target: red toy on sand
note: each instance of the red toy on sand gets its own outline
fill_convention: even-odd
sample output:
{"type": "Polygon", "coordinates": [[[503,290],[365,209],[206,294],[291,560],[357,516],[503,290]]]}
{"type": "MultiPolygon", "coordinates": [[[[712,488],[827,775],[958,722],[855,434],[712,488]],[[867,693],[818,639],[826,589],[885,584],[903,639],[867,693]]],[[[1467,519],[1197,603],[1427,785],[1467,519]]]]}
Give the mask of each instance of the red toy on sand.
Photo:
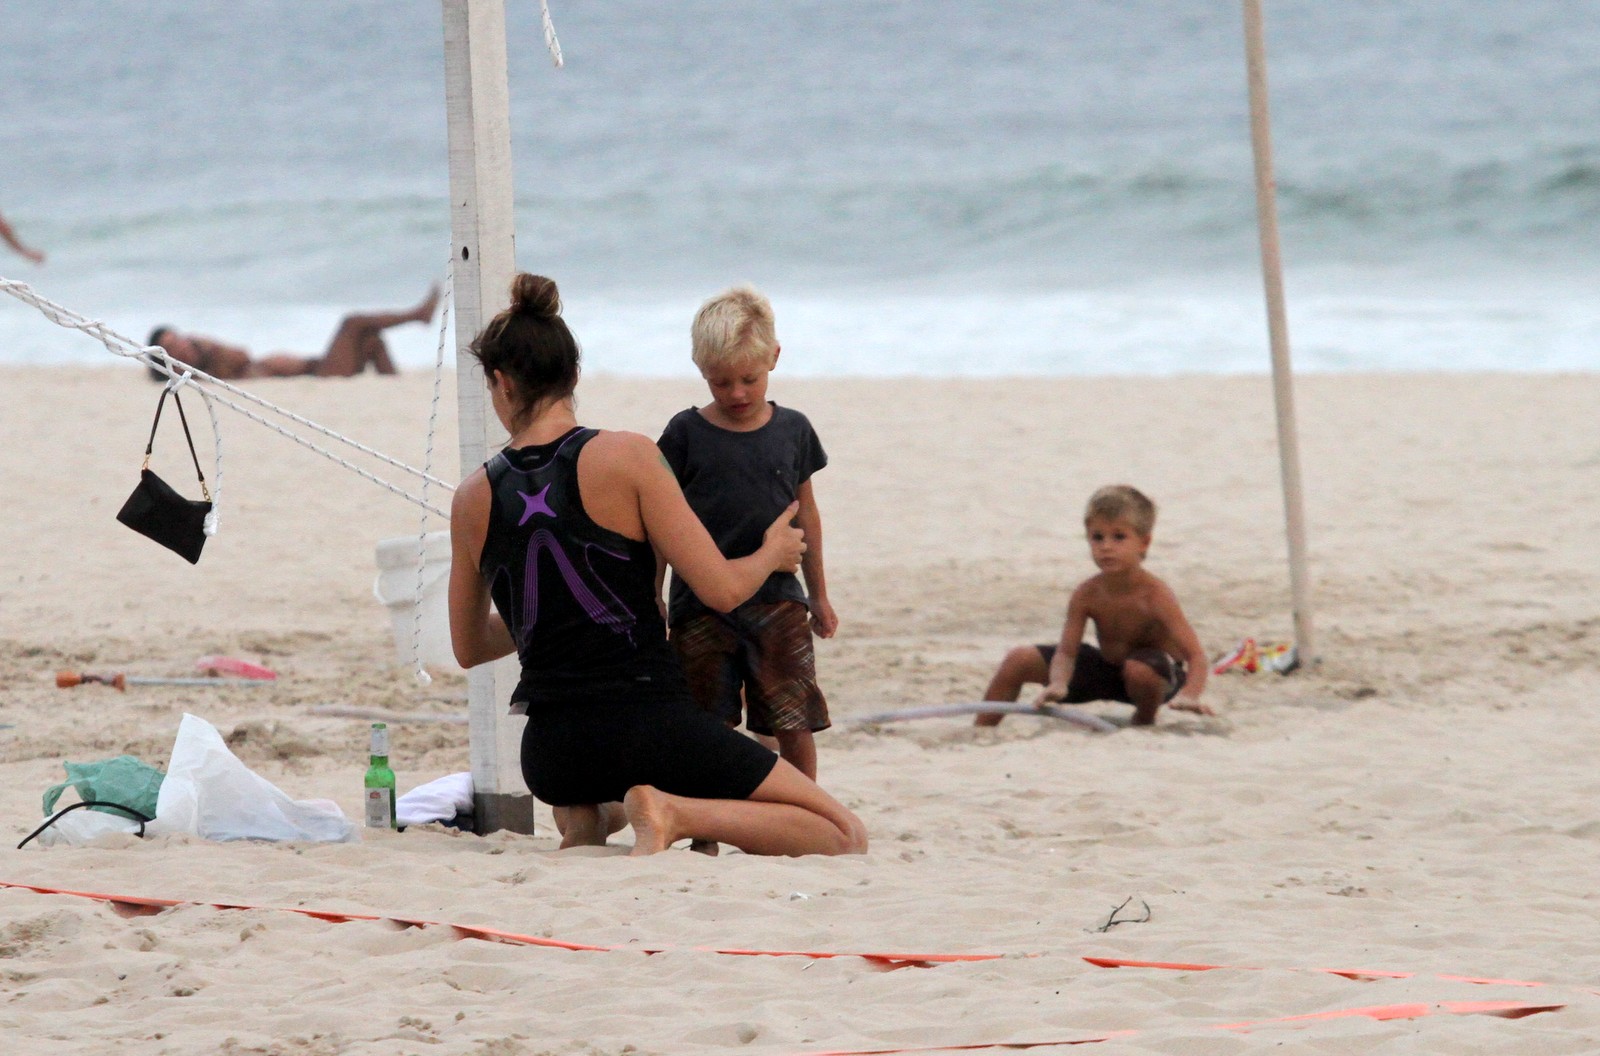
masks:
{"type": "Polygon", "coordinates": [[[220,656],[205,656],[198,659],[195,663],[196,670],[213,675],[228,675],[240,678],[259,680],[275,680],[277,676],[276,672],[263,666],[232,657],[220,656]]]}
{"type": "Polygon", "coordinates": [[[1275,671],[1281,674],[1288,674],[1299,666],[1297,651],[1293,644],[1279,642],[1258,644],[1254,638],[1246,638],[1233,649],[1215,660],[1212,669],[1212,674],[1221,674],[1228,671],[1253,674],[1261,670],[1275,671]]]}

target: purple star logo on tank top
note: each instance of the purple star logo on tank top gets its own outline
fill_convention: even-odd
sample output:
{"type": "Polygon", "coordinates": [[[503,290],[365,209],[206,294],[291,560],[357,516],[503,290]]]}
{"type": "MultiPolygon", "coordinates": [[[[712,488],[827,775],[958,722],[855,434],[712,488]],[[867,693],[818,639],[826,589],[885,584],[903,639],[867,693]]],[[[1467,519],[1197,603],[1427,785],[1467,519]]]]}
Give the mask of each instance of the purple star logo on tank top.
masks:
{"type": "Polygon", "coordinates": [[[526,524],[535,514],[543,514],[552,518],[558,517],[556,513],[550,506],[546,497],[552,485],[548,484],[535,495],[531,495],[520,491],[516,492],[523,500],[525,504],[524,511],[518,523],[519,527],[526,524]]]}

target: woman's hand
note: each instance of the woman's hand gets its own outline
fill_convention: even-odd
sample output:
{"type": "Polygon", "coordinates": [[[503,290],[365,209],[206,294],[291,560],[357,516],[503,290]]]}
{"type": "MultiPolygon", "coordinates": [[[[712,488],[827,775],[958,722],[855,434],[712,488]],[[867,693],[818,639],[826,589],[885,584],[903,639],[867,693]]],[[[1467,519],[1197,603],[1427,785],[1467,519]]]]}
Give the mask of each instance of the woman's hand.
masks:
{"type": "Polygon", "coordinates": [[[806,546],[803,531],[791,523],[798,512],[799,502],[790,503],[783,513],[764,532],[762,550],[769,554],[774,563],[774,571],[792,573],[798,571],[806,546]]]}

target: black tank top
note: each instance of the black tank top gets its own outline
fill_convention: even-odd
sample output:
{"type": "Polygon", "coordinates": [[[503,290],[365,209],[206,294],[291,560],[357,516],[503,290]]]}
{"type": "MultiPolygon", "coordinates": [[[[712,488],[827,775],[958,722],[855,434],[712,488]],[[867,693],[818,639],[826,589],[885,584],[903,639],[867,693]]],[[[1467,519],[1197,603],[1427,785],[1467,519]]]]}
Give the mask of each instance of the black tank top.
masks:
{"type": "Polygon", "coordinates": [[[491,515],[479,566],[492,598],[516,645],[523,675],[512,700],[534,703],[598,691],[682,687],[682,676],[670,649],[656,599],[654,550],[647,541],[635,541],[596,524],[585,511],[579,491],[577,456],[598,431],[579,427],[550,444],[504,450],[484,465],[491,490],[491,515]]]}

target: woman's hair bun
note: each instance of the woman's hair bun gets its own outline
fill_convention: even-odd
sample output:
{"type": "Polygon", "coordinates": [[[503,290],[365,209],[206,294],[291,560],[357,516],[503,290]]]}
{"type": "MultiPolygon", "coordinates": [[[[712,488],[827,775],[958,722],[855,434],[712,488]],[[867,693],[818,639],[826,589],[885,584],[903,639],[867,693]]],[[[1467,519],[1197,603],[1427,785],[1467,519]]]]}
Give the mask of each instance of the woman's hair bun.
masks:
{"type": "Polygon", "coordinates": [[[518,314],[526,314],[542,320],[559,318],[562,306],[557,285],[551,278],[527,273],[518,273],[513,280],[511,290],[511,308],[518,314]]]}

